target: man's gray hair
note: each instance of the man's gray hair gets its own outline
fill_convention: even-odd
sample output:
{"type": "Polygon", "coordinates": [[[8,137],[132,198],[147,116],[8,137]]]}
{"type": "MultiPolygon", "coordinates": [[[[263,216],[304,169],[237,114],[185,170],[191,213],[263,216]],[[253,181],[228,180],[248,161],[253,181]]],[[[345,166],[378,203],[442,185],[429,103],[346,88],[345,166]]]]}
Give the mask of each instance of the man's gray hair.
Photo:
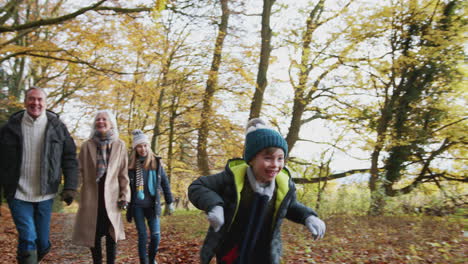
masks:
{"type": "Polygon", "coordinates": [[[28,95],[30,91],[34,90],[38,90],[38,91],[42,92],[45,97],[45,99],[47,98],[47,94],[43,88],[36,86],[30,86],[30,88],[29,89],[25,91],[25,97],[24,97],[25,99],[23,100],[26,100],[28,95]]]}

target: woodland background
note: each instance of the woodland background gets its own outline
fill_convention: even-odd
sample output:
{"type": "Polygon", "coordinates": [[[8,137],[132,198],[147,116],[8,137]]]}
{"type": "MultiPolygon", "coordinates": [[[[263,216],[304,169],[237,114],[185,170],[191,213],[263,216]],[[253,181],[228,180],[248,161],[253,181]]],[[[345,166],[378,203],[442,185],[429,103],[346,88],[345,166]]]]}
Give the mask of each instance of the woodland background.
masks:
{"type": "MultiPolygon", "coordinates": [[[[78,1],[56,0],[0,0],[0,125],[13,113],[23,108],[24,90],[33,85],[44,87],[48,93],[48,108],[61,115],[79,145],[88,137],[93,113],[99,109],[110,109],[117,115],[121,138],[130,144],[132,130],[138,128],[150,135],[153,150],[163,158],[179,208],[192,209],[186,197],[187,185],[197,177],[221,170],[227,159],[241,156],[245,125],[249,118],[260,116],[269,121],[285,136],[291,151],[287,166],[293,170],[300,200],[318,211],[324,219],[365,217],[368,230],[378,232],[381,223],[397,223],[395,216],[407,215],[407,224],[417,226],[421,215],[433,215],[456,221],[459,229],[447,240],[452,250],[467,244],[461,230],[466,230],[467,180],[467,130],[466,1],[448,0],[306,0],[302,1],[166,0],[151,1],[87,0],[78,1]]],[[[447,259],[458,259],[449,253],[447,259]]]]}

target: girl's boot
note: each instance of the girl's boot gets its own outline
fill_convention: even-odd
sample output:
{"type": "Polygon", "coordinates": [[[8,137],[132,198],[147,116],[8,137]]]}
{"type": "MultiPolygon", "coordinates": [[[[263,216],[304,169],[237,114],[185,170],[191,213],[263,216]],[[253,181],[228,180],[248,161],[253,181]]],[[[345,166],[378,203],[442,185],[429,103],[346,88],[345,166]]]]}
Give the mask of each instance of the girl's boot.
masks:
{"type": "Polygon", "coordinates": [[[149,259],[148,264],[157,264],[156,257],[157,252],[158,250],[160,239],[160,234],[158,233],[151,236],[150,241],[148,248],[148,255],[149,259]]]}
{"type": "Polygon", "coordinates": [[[140,256],[140,264],[149,264],[148,259],[147,257],[141,258],[140,256]]]}

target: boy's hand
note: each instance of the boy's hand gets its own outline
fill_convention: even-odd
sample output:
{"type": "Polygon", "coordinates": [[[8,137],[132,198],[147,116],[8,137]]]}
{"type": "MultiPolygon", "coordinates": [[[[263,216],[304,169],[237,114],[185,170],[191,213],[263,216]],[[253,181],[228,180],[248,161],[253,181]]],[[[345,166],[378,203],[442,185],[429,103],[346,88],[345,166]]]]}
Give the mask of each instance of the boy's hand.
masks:
{"type": "Polygon", "coordinates": [[[208,212],[207,218],[210,223],[210,226],[215,230],[213,231],[218,232],[220,230],[224,223],[224,214],[223,207],[219,206],[214,206],[210,212],[208,212]]]}
{"type": "Polygon", "coordinates": [[[323,238],[324,235],[326,230],[326,226],[324,222],[322,220],[315,216],[312,215],[305,219],[305,224],[309,230],[312,234],[314,239],[315,240],[323,238]]]}

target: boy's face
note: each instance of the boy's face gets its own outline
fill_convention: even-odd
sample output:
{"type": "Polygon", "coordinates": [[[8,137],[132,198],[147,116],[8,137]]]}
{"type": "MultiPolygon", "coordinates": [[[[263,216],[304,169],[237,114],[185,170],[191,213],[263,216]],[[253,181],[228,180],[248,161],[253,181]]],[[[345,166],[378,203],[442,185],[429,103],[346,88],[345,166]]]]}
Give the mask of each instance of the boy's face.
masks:
{"type": "Polygon", "coordinates": [[[284,151],[280,148],[267,148],[269,149],[264,149],[258,153],[256,155],[249,163],[253,171],[257,181],[264,183],[268,183],[273,181],[279,172],[283,169],[285,160],[285,156],[284,151]]]}

